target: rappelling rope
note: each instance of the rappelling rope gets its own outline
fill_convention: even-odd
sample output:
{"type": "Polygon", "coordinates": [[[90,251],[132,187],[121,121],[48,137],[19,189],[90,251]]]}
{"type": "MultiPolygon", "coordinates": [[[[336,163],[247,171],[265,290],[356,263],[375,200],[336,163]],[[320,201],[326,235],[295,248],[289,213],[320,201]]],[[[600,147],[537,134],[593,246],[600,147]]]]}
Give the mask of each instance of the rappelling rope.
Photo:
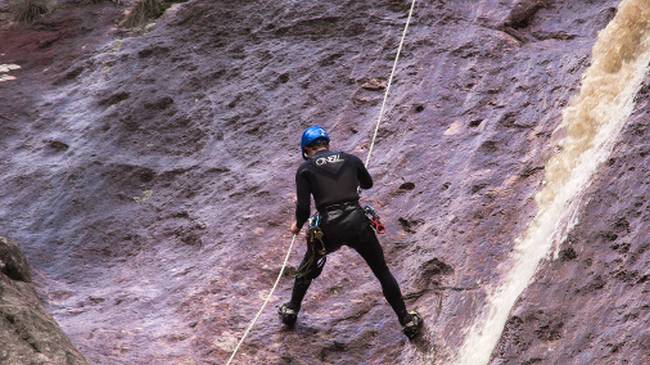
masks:
{"type": "MultiPolygon", "coordinates": [[[[375,143],[379,128],[384,112],[390,89],[396,68],[403,45],[412,16],[416,0],[412,0],[407,19],[400,41],[392,68],[387,84],[379,114],[369,148],[365,164],[367,168],[375,143]]],[[[261,307],[246,329],[225,365],[230,365],[244,341],[263,312],[274,292],[285,270],[294,244],[297,236],[294,233],[279,273],[270,291],[266,297],[261,307]]]]}
{"type": "Polygon", "coordinates": [[[380,124],[383,118],[384,112],[390,89],[396,69],[403,45],[407,32],[412,16],[416,0],[413,0],[410,7],[407,20],[400,41],[389,78],[387,84],[380,110],[376,124],[371,142],[369,146],[368,152],[365,163],[366,168],[368,167],[372,152],[374,147],[380,124]]]}
{"type": "Polygon", "coordinates": [[[241,345],[254,326],[257,321],[261,315],[273,294],[284,272],[288,262],[289,257],[296,239],[297,235],[294,234],[291,241],[286,255],[277,278],[270,291],[266,297],[261,307],[245,331],[231,355],[226,364],[227,365],[231,364],[241,345]]]}

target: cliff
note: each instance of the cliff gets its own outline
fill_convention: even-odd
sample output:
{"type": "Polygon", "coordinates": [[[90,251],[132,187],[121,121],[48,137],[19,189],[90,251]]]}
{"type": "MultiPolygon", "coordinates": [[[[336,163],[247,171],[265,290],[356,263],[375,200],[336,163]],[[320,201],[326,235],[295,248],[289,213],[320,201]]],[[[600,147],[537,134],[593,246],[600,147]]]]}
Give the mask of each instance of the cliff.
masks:
{"type": "MultiPolygon", "coordinates": [[[[334,148],[365,156],[410,1],[190,1],[172,4],[161,16],[131,30],[120,24],[133,2],[62,1],[32,24],[5,23],[0,29],[0,64],[21,66],[4,73],[16,79],[0,82],[0,187],[0,227],[18,243],[43,280],[39,288],[54,318],[92,364],[223,364],[273,282],[290,239],[288,228],[293,212],[294,173],[301,160],[298,145],[302,128],[317,123],[330,130],[334,148]]],[[[409,307],[417,308],[427,321],[423,336],[413,344],[405,339],[371,272],[352,250],[343,249],[329,258],[323,275],[311,286],[295,331],[284,331],[273,308],[267,309],[236,359],[237,364],[453,364],[512,266],[518,243],[541,208],[535,194],[544,189],[548,162],[563,149],[563,115],[580,94],[582,77],[591,65],[598,34],[616,17],[619,1],[418,1],[370,164],[376,186],[361,197],[378,209],[389,231],[380,238],[389,264],[401,285],[409,307]]],[[[512,308],[506,307],[507,321],[494,336],[494,351],[487,349],[491,364],[640,364],[650,361],[650,316],[648,302],[649,233],[648,77],[623,117],[621,133],[612,133],[612,150],[570,201],[572,215],[556,222],[569,228],[541,240],[552,246],[512,308]]],[[[276,307],[288,298],[292,280],[285,276],[271,303],[276,307]]],[[[305,248],[300,242],[290,261],[295,269],[305,248]]],[[[636,47],[647,45],[647,33],[640,32],[636,47]]],[[[627,63],[625,50],[612,55],[627,63]]]]}
{"type": "Polygon", "coordinates": [[[22,365],[51,364],[83,365],[87,363],[83,357],[75,348],[50,315],[46,311],[37,295],[33,285],[31,272],[26,260],[15,243],[0,236],[0,341],[2,345],[0,352],[0,364],[22,365]]]}

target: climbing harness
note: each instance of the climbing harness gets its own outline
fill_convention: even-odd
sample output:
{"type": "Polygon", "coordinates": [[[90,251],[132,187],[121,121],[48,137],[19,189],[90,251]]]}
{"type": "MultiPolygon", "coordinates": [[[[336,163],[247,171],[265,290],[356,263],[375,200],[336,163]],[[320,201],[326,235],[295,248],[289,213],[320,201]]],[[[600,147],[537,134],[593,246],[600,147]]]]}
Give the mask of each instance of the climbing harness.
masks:
{"type": "MultiPolygon", "coordinates": [[[[326,262],[327,249],[324,240],[324,233],[321,227],[321,218],[320,213],[316,213],[308,219],[307,244],[308,253],[307,258],[296,271],[295,277],[313,279],[317,278],[321,273],[326,262]]],[[[367,205],[363,209],[371,227],[377,234],[385,234],[385,228],[381,221],[379,216],[373,206],[367,205]]]]}
{"type": "Polygon", "coordinates": [[[307,234],[308,254],[307,260],[305,260],[297,270],[295,277],[298,278],[303,278],[314,279],[319,276],[326,262],[327,249],[323,240],[324,234],[320,227],[321,219],[320,214],[317,213],[308,219],[308,230],[307,234]]]}
{"type": "Polygon", "coordinates": [[[385,228],[379,216],[376,211],[372,206],[368,205],[363,208],[366,215],[370,221],[370,224],[373,230],[378,234],[384,234],[385,232],[385,228]]]}
{"type": "MultiPolygon", "coordinates": [[[[384,112],[390,89],[394,76],[399,58],[415,6],[416,0],[412,0],[405,26],[403,30],[395,58],[387,84],[379,114],[369,148],[365,164],[366,168],[368,167],[371,156],[384,112]]],[[[288,262],[289,257],[297,235],[294,234],[289,246],[284,260],[275,282],[256,315],[246,329],[225,365],[230,365],[242,344],[261,315],[273,294],[279,282],[283,275],[288,262]]]]}

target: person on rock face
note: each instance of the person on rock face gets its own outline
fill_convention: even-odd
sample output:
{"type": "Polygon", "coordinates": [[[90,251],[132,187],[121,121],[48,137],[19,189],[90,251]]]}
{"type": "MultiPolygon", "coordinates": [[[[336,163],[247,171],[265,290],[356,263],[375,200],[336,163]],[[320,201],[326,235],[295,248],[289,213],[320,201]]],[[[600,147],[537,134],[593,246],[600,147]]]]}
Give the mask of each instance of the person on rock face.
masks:
{"type": "Polygon", "coordinates": [[[317,125],[307,128],[303,133],[301,143],[302,154],[305,161],[298,169],[296,175],[297,194],[296,219],[291,225],[290,231],[297,235],[310,216],[310,195],[313,195],[320,219],[320,239],[316,242],[311,226],[308,235],[308,248],[295,279],[290,301],[279,308],[279,313],[283,323],[290,327],[294,325],[304,297],[313,279],[319,276],[325,262],[325,255],[337,251],[343,244],[351,247],[361,255],[381,284],[384,296],[395,312],[406,335],[410,338],[416,337],[423,321],[416,311],[407,312],[399,286],[386,264],[383,251],[364,211],[359,204],[358,187],[369,189],[373,184],[371,177],[361,160],[355,156],[344,152],[329,151],[330,138],[324,129],[317,125]]]}

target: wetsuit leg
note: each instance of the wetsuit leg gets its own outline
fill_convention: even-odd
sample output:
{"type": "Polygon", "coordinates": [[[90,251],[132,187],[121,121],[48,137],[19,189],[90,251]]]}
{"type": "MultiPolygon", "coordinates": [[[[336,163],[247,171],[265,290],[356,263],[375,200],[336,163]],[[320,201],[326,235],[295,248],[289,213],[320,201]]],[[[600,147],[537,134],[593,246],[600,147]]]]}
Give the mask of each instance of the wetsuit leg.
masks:
{"type": "Polygon", "coordinates": [[[300,310],[302,301],[311,283],[312,279],[305,277],[301,277],[295,279],[290,302],[288,306],[292,309],[298,311],[300,310]]]}
{"type": "Polygon", "coordinates": [[[357,251],[364,259],[374,274],[380,282],[384,296],[395,312],[402,326],[411,319],[406,309],[398,283],[390,271],[385,261],[383,251],[373,231],[370,230],[364,237],[363,241],[351,247],[357,251]]]}
{"type": "MultiPolygon", "coordinates": [[[[289,307],[297,311],[301,309],[301,304],[312,281],[314,279],[319,276],[322,269],[322,267],[318,267],[317,261],[313,261],[311,267],[307,268],[307,275],[296,276],[289,305],[289,307]]],[[[305,255],[299,267],[303,267],[309,260],[311,255],[312,255],[311,248],[307,248],[305,255]]]]}

